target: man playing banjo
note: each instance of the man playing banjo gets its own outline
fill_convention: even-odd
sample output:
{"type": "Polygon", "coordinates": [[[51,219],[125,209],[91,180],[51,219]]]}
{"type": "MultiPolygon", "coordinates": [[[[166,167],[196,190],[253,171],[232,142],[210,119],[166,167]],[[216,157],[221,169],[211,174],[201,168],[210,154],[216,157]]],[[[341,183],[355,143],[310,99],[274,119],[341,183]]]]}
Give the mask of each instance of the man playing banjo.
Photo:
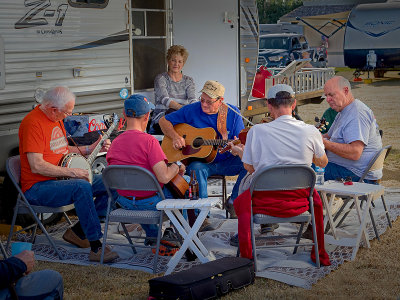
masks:
{"type": "MultiPolygon", "coordinates": [[[[45,93],[42,103],[26,115],[22,121],[19,130],[19,147],[21,162],[21,187],[30,204],[54,207],[62,206],[74,203],[79,222],[64,233],[63,239],[81,248],[90,248],[89,261],[100,261],[102,243],[100,241],[102,235],[98,213],[107,207],[107,194],[100,175],[95,175],[92,184],[89,183],[89,171],[79,168],[71,168],[58,165],[63,156],[69,153],[79,153],[83,155],[89,155],[99,142],[100,138],[93,144],[80,147],[68,145],[65,129],[62,120],[67,116],[71,115],[75,104],[75,95],[66,87],[59,86],[51,89],[45,93]],[[67,178],[70,180],[56,180],[59,178],[67,178]]],[[[119,257],[108,246],[105,251],[104,261],[109,262],[119,257]]],[[[105,140],[101,151],[107,151],[110,146],[110,140],[105,140]]]]}

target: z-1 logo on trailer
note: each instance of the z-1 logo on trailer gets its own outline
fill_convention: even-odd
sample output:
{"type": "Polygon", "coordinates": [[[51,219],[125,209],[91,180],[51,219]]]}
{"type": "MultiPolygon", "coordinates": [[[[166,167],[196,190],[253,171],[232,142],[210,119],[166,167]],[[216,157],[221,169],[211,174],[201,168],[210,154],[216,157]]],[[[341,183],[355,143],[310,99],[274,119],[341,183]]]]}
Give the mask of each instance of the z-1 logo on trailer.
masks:
{"type": "Polygon", "coordinates": [[[54,25],[51,23],[49,24],[49,20],[52,21],[55,17],[54,26],[62,26],[69,5],[65,3],[58,6],[57,9],[51,9],[51,0],[25,0],[25,7],[30,9],[22,18],[15,23],[15,29],[20,29],[29,28],[37,26],[50,25],[54,25]]]}

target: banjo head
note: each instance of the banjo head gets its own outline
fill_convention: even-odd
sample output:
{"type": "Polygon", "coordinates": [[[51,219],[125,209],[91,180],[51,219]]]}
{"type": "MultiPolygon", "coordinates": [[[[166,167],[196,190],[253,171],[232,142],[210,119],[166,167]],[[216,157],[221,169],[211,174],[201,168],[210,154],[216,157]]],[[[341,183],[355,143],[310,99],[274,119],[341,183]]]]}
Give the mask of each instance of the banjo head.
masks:
{"type": "Polygon", "coordinates": [[[87,160],[82,156],[78,154],[74,153],[69,153],[64,159],[62,166],[70,168],[78,168],[83,169],[88,171],[89,175],[89,181],[91,184],[93,180],[93,176],[91,167],[87,160]]]}

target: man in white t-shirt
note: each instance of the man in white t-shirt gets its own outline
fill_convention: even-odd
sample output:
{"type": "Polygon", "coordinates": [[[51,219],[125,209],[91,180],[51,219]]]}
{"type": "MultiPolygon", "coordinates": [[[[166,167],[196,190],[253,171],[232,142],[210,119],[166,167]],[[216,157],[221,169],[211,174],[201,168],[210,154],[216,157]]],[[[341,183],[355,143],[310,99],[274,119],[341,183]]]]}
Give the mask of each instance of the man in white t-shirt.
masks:
{"type": "Polygon", "coordinates": [[[291,115],[296,105],[293,88],[285,84],[278,84],[269,89],[267,97],[267,103],[269,111],[274,121],[267,123],[258,124],[252,127],[248,133],[245,146],[232,146],[232,153],[241,156],[245,169],[251,174],[263,167],[277,165],[281,165],[304,164],[309,166],[313,163],[318,166],[324,167],[328,161],[320,132],[313,126],[296,119],[291,115]]]}
{"type": "MultiPolygon", "coordinates": [[[[241,156],[245,169],[249,172],[243,180],[238,193],[241,193],[249,188],[253,175],[260,169],[264,167],[276,165],[291,165],[298,164],[310,166],[313,163],[318,166],[325,167],[328,161],[320,132],[313,126],[296,119],[292,116],[292,112],[295,108],[296,104],[295,94],[292,88],[285,84],[279,84],[272,87],[268,90],[267,99],[268,110],[274,120],[269,123],[258,124],[252,127],[248,133],[245,146],[241,145],[235,146],[230,142],[232,154],[241,156]]],[[[275,228],[274,224],[267,224],[270,226],[265,227],[265,231],[271,231],[275,228]]],[[[231,245],[235,244],[236,237],[231,238],[231,245]]]]}

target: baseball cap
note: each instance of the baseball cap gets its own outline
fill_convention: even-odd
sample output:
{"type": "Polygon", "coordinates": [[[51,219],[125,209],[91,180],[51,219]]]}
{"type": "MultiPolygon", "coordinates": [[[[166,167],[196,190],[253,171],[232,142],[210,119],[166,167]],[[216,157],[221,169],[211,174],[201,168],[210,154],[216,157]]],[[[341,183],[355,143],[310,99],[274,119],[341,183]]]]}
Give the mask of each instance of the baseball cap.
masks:
{"type": "Polygon", "coordinates": [[[286,84],[277,84],[269,88],[267,95],[267,99],[276,98],[277,93],[284,91],[289,93],[293,98],[295,94],[291,86],[290,86],[286,84]]]}
{"type": "Polygon", "coordinates": [[[225,89],[223,85],[217,81],[212,80],[208,80],[204,85],[203,89],[200,91],[206,93],[208,96],[214,99],[219,97],[223,97],[224,95],[225,89]]]}
{"type": "Polygon", "coordinates": [[[125,100],[124,105],[125,113],[127,117],[139,117],[147,113],[155,108],[154,104],[147,100],[147,98],[142,95],[138,94],[134,94],[125,100]]]}

